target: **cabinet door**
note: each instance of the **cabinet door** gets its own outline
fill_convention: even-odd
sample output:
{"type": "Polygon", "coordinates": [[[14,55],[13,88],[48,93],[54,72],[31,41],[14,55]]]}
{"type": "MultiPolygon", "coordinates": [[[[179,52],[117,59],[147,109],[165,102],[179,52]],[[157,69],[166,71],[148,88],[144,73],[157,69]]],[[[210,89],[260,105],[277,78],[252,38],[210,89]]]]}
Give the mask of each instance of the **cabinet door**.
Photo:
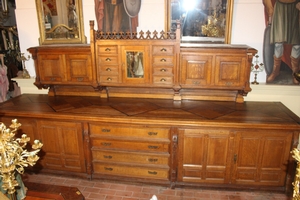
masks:
{"type": "Polygon", "coordinates": [[[226,56],[222,55],[220,56],[216,56],[216,67],[215,72],[213,76],[214,80],[214,85],[227,88],[230,87],[241,87],[245,85],[246,76],[245,74],[246,62],[246,58],[243,56],[233,55],[235,56],[226,56]]]}
{"type": "Polygon", "coordinates": [[[182,55],[181,68],[182,66],[181,73],[181,80],[180,82],[183,88],[185,86],[190,87],[204,87],[208,85],[211,85],[211,78],[212,68],[213,56],[208,55],[193,54],[189,54],[191,55],[182,55]]]}
{"type": "Polygon", "coordinates": [[[64,66],[65,66],[64,62],[63,55],[57,54],[39,54],[37,58],[38,60],[39,70],[40,74],[40,78],[43,83],[47,83],[51,84],[55,83],[59,83],[66,80],[66,76],[65,78],[66,72],[64,66]]]}
{"type": "Polygon", "coordinates": [[[284,186],[287,173],[287,168],[290,149],[291,148],[292,134],[291,132],[282,132],[274,130],[268,130],[268,132],[264,131],[242,132],[237,132],[237,140],[235,152],[235,166],[234,173],[232,177],[234,183],[238,184],[257,185],[284,186]]]}
{"type": "Polygon", "coordinates": [[[66,60],[67,76],[68,81],[73,82],[71,83],[83,84],[92,82],[93,80],[92,66],[91,57],[90,55],[86,55],[82,54],[78,55],[70,54],[66,54],[66,60]]]}
{"type": "Polygon", "coordinates": [[[83,142],[81,124],[79,123],[66,122],[50,121],[38,121],[38,130],[41,140],[43,144],[42,150],[45,154],[42,158],[42,163],[43,167],[47,169],[62,170],[74,172],[85,172],[85,164],[83,149],[83,142]]]}
{"type": "Polygon", "coordinates": [[[181,130],[179,138],[179,153],[178,180],[185,182],[213,183],[228,183],[230,178],[230,161],[232,157],[231,150],[233,146],[234,136],[229,135],[229,131],[215,130],[187,129],[189,130],[181,130]]]}

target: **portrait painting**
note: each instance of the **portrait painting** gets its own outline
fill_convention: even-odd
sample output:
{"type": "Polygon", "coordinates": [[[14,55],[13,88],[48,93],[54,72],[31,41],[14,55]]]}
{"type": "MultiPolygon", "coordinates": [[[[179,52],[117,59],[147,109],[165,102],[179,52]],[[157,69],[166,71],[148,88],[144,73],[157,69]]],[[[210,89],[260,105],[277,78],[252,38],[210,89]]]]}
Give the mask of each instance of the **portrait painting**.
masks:
{"type": "Polygon", "coordinates": [[[299,85],[299,81],[295,78],[294,74],[300,71],[300,8],[300,0],[263,0],[264,7],[266,28],[264,33],[263,50],[263,61],[265,69],[267,75],[266,80],[266,84],[298,85],[299,85]]]}

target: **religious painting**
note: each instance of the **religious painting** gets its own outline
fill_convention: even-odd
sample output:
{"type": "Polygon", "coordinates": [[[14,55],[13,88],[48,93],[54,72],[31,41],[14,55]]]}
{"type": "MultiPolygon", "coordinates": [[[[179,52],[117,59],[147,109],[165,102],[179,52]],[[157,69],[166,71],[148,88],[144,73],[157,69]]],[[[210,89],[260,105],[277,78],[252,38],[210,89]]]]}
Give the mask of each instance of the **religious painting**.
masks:
{"type": "Polygon", "coordinates": [[[266,81],[269,84],[296,85],[299,85],[299,81],[295,77],[295,73],[298,73],[300,69],[300,21],[299,15],[300,9],[300,0],[263,0],[265,11],[265,16],[266,28],[264,33],[263,52],[263,60],[265,69],[267,74],[266,81]]]}
{"type": "Polygon", "coordinates": [[[56,0],[43,0],[43,4],[45,8],[44,9],[51,13],[51,16],[57,16],[57,11],[56,0]]]}

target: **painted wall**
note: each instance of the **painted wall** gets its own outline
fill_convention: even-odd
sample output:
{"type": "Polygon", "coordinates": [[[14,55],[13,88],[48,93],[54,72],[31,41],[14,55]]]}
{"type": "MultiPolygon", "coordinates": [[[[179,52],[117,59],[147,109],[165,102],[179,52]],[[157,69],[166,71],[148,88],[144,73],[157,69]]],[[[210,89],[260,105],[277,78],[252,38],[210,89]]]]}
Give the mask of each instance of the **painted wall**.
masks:
{"type": "MultiPolygon", "coordinates": [[[[231,44],[246,44],[258,50],[259,62],[262,62],[262,51],[263,35],[265,27],[264,18],[264,8],[261,0],[234,0],[233,18],[232,25],[232,33],[231,44]]],[[[264,84],[266,75],[263,71],[262,73],[258,74],[258,80],[262,84],[252,87],[252,92],[250,92],[246,98],[247,101],[281,101],[289,108],[299,116],[300,116],[300,104],[295,103],[299,97],[299,86],[288,86],[268,85],[264,84]]],[[[39,31],[35,4],[35,0],[16,0],[16,16],[20,42],[21,51],[27,56],[29,54],[26,50],[30,47],[39,45],[39,31]]],[[[139,16],[139,30],[160,31],[164,29],[165,15],[164,0],[142,0],[141,10],[139,16]]],[[[89,44],[89,20],[95,20],[94,9],[94,0],[82,0],[83,4],[83,14],[85,34],[89,44]]],[[[35,73],[32,58],[25,64],[31,76],[35,77],[35,73]]],[[[35,94],[37,90],[34,85],[32,89],[35,94]]],[[[251,81],[253,81],[253,74],[251,74],[251,81]]]]}

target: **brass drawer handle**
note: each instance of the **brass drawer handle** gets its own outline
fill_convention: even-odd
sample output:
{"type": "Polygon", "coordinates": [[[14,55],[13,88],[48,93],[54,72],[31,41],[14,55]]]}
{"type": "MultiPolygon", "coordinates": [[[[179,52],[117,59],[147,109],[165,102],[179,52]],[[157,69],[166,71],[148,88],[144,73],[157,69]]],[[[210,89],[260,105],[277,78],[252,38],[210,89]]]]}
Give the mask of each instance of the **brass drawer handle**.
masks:
{"type": "Polygon", "coordinates": [[[78,81],[80,82],[84,80],[84,78],[82,77],[78,77],[77,80],[78,81]]]}
{"type": "Polygon", "coordinates": [[[57,79],[53,77],[49,80],[54,81],[57,79]]]}
{"type": "Polygon", "coordinates": [[[157,162],[158,160],[159,159],[149,158],[148,161],[151,162],[157,162]]]}
{"type": "Polygon", "coordinates": [[[148,148],[151,149],[159,149],[159,146],[155,146],[149,145],[148,148]]]}
{"type": "Polygon", "coordinates": [[[157,175],[157,172],[155,171],[148,171],[148,174],[155,175],[157,175]]]}
{"type": "Polygon", "coordinates": [[[108,77],[107,80],[108,81],[112,81],[112,78],[108,77]]]}
{"type": "Polygon", "coordinates": [[[112,130],[108,129],[103,129],[100,131],[105,132],[110,132],[112,130]]]}
{"type": "Polygon", "coordinates": [[[163,58],[159,61],[164,62],[166,62],[166,60],[167,59],[163,58]]]}
{"type": "Polygon", "coordinates": [[[106,60],[104,60],[110,62],[112,60],[110,58],[106,58],[106,60]]]}
{"type": "Polygon", "coordinates": [[[159,70],[162,72],[166,72],[167,70],[163,68],[164,69],[159,70]]]}
{"type": "Polygon", "coordinates": [[[149,137],[150,136],[159,134],[156,132],[148,132],[149,137]]]}
{"type": "Polygon", "coordinates": [[[111,168],[105,167],[104,169],[108,171],[113,171],[113,168],[111,168]]]}
{"type": "Polygon", "coordinates": [[[111,71],[111,69],[110,68],[106,68],[106,71],[111,71]]]}
{"type": "Polygon", "coordinates": [[[112,159],[112,156],[108,155],[107,155],[102,156],[106,159],[112,159]]]}
{"type": "Polygon", "coordinates": [[[164,48],[163,48],[159,51],[164,52],[168,51],[164,48]]]}
{"type": "Polygon", "coordinates": [[[100,144],[103,146],[111,146],[111,143],[103,142],[100,144]]]}
{"type": "Polygon", "coordinates": [[[107,52],[108,50],[108,52],[112,50],[110,48],[106,48],[105,51],[107,52]]]}
{"type": "Polygon", "coordinates": [[[159,81],[162,82],[166,82],[166,79],[163,78],[159,81]]]}

